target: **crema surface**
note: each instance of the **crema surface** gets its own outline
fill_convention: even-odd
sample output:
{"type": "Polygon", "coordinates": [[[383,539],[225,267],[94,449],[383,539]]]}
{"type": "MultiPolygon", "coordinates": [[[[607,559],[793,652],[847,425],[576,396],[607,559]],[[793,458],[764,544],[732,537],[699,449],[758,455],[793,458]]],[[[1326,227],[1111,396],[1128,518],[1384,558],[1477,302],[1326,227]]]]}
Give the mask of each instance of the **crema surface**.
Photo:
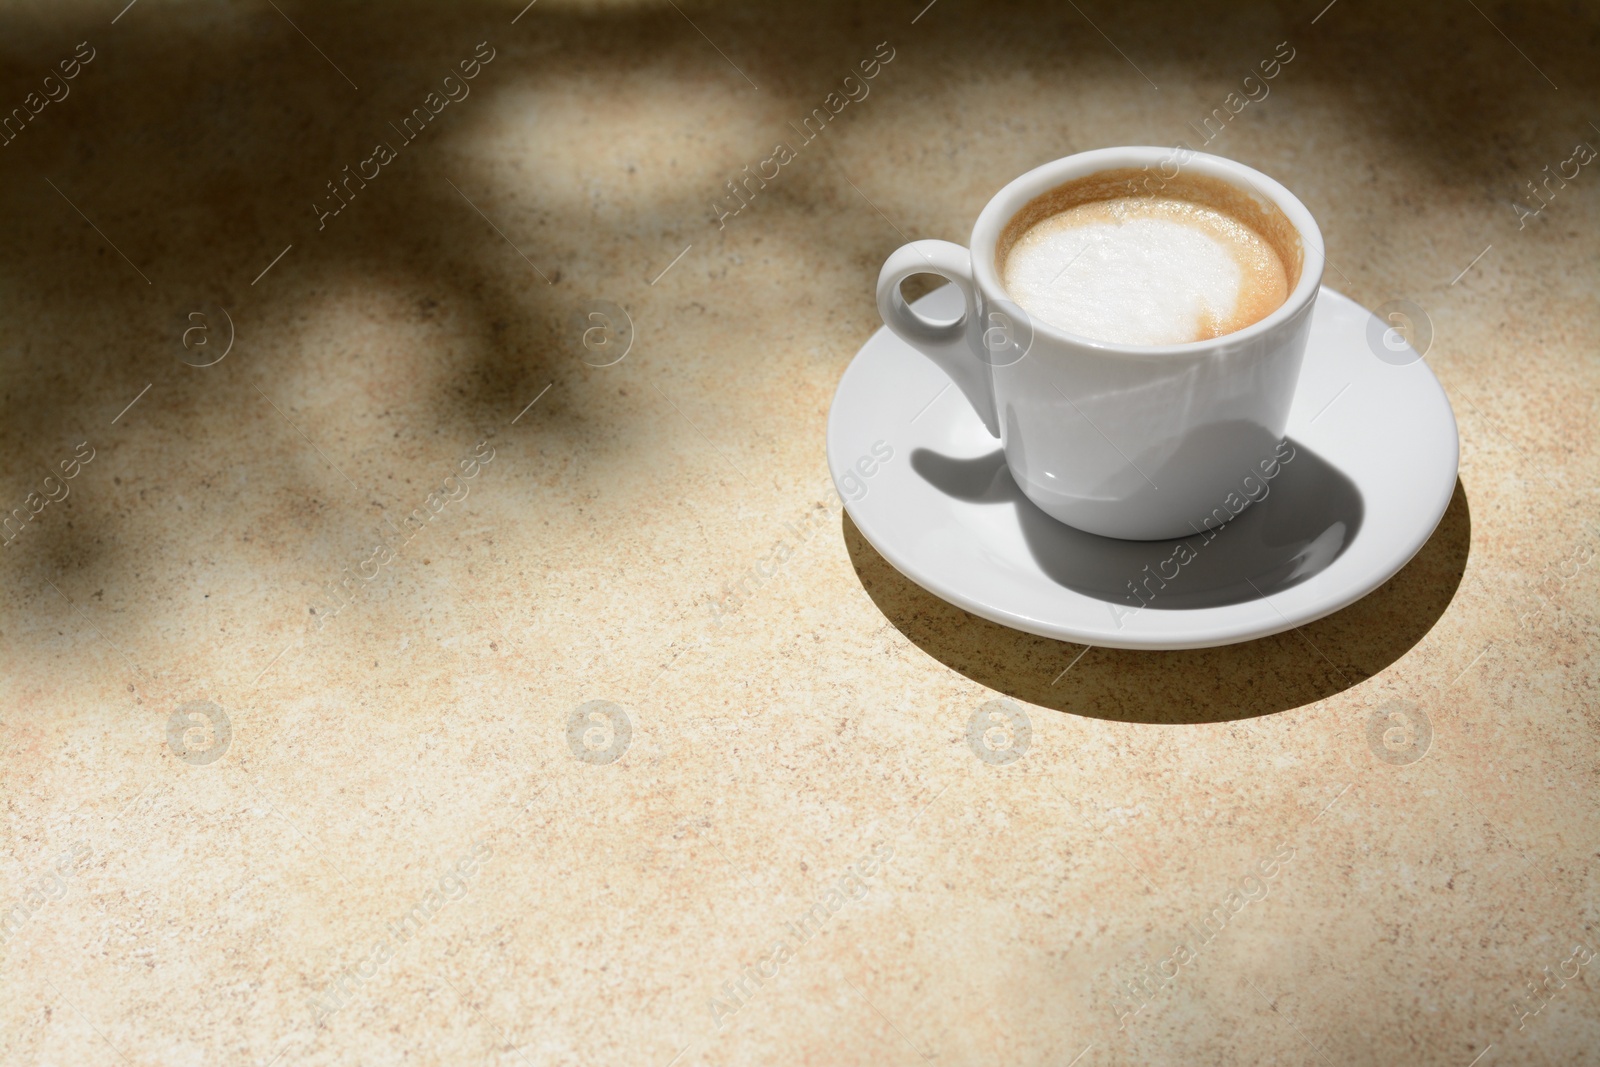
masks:
{"type": "Polygon", "coordinates": [[[1002,269],[1003,283],[1014,301],[1031,315],[1065,331],[1098,340],[1122,344],[1159,345],[1200,341],[1237,331],[1265,317],[1285,301],[1289,289],[1286,268],[1270,244],[1256,231],[1223,211],[1182,199],[1129,197],[1076,205],[1034,224],[1011,248],[1002,269]]]}

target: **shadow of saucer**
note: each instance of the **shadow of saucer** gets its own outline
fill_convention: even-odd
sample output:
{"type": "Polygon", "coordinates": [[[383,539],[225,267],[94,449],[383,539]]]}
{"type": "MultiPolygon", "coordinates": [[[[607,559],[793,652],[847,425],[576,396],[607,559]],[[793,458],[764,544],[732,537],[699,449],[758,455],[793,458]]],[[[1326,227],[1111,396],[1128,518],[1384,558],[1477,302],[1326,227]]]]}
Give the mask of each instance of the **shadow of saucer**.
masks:
{"type": "Polygon", "coordinates": [[[1238,604],[1285,591],[1327,569],[1357,536],[1365,516],[1359,488],[1344,474],[1305,445],[1294,443],[1288,460],[1278,466],[1274,478],[1262,480],[1265,495],[1213,533],[1162,541],[1121,540],[1083,532],[1050,518],[1023,494],[1009,472],[1002,449],[971,459],[953,458],[922,447],[912,452],[911,466],[925,481],[948,496],[971,503],[1014,507],[1028,550],[1043,572],[1063,587],[1134,612],[1149,603],[1163,609],[1192,609],[1238,604]]]}
{"type": "Polygon", "coordinates": [[[1246,719],[1303,706],[1355,686],[1397,660],[1430,630],[1451,602],[1462,577],[1470,548],[1471,521],[1466,493],[1458,479],[1449,506],[1429,541],[1399,573],[1369,595],[1336,613],[1286,633],[1220,648],[1174,651],[1132,651],[1083,646],[1027,634],[975,616],[936,597],[900,574],[867,542],[846,513],[842,520],[845,545],[864,589],[892,624],[929,656],[986,687],[1031,704],[1098,719],[1157,724],[1198,724],[1246,719]]]}

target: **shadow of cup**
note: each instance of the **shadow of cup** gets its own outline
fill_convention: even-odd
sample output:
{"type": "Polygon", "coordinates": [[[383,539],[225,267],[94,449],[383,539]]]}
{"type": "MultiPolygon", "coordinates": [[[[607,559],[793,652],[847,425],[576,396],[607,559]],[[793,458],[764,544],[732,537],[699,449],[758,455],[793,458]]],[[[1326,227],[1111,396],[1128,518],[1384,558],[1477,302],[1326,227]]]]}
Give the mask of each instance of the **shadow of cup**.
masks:
{"type": "Polygon", "coordinates": [[[980,618],[944,601],[905,578],[875,551],[845,513],[842,519],[844,541],[857,574],[868,596],[907,639],[944,665],[996,692],[1039,706],[1105,720],[1159,724],[1194,724],[1248,719],[1302,706],[1352,688],[1397,660],[1426,635],[1448,607],[1462,578],[1470,549],[1471,522],[1466,492],[1459,480],[1443,518],[1417,555],[1389,581],[1347,608],[1291,631],[1229,646],[1181,651],[1138,651],[1090,648],[1024,633],[980,618]]]}
{"type": "Polygon", "coordinates": [[[1026,498],[1010,475],[1001,449],[973,459],[952,458],[922,447],[912,452],[911,466],[928,483],[946,495],[968,502],[1014,507],[1030,554],[1046,575],[1064,587],[1115,606],[1121,612],[1137,612],[1147,606],[1173,610],[1226,606],[1280,593],[1325,570],[1356,537],[1364,519],[1364,506],[1359,490],[1349,478],[1305,445],[1296,445],[1293,461],[1282,464],[1275,478],[1263,479],[1263,496],[1212,533],[1165,541],[1120,540],[1087,533],[1052,519],[1026,498]]]}

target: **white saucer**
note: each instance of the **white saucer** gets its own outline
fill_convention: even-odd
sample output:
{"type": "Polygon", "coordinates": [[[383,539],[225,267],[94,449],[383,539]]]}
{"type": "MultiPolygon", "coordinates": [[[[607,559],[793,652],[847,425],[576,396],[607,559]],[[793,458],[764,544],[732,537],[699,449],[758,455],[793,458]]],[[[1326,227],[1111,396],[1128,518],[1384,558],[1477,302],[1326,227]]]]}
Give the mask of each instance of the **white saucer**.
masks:
{"type": "MultiPolygon", "coordinates": [[[[1296,449],[1261,499],[1207,543],[1189,537],[1189,554],[1177,554],[1178,542],[1136,542],[1097,537],[1058,523],[1025,500],[1008,473],[998,443],[939,368],[884,329],[878,329],[846,369],[830,410],[827,443],[830,470],[851,518],[869,543],[901,573],[930,592],[976,615],[1030,633],[1077,643],[1128,649],[1181,649],[1225,645],[1284,631],[1337,611],[1377,588],[1400,570],[1430,537],[1452,497],[1457,474],[1458,438],[1453,412],[1438,380],[1415,353],[1381,344],[1386,325],[1345,296],[1323,287],[1315,309],[1312,331],[1287,434],[1296,449]],[[1137,599],[1128,583],[1142,583],[1137,599]]],[[[958,317],[962,300],[949,284],[915,302],[922,314],[935,319],[958,317]]]]}

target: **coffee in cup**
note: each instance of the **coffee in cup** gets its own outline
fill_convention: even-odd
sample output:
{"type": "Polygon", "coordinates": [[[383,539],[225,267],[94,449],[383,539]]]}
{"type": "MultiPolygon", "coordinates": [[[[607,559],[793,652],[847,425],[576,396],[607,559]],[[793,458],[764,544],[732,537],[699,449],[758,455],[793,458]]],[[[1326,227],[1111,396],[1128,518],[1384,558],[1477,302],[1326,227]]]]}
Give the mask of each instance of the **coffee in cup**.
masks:
{"type": "Polygon", "coordinates": [[[1282,305],[1298,280],[1300,253],[1299,239],[1282,213],[1240,193],[1227,183],[1184,175],[1163,183],[1157,193],[1141,188],[1142,171],[1118,168],[1071,181],[1030,201],[1002,230],[997,250],[1002,283],[1014,302],[1031,316],[1066,332],[1098,341],[1134,345],[1164,345],[1203,341],[1233,333],[1260,321],[1282,305]]]}

